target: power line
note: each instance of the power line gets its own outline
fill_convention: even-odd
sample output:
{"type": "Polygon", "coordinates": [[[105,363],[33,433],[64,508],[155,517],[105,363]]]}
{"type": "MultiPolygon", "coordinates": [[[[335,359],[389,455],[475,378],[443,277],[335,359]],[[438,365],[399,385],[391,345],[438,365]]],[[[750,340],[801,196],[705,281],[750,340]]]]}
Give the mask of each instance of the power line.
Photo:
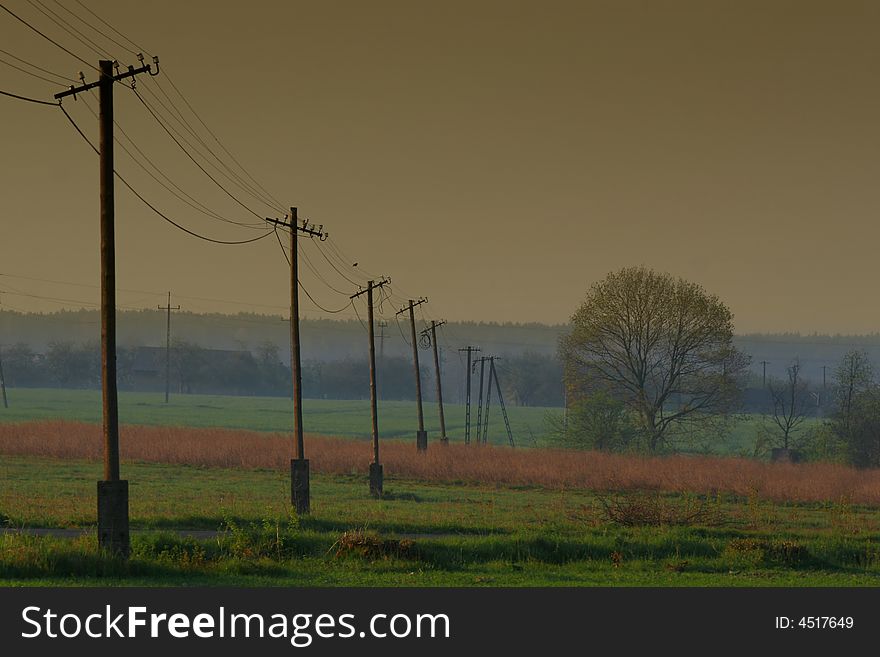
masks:
{"type": "Polygon", "coordinates": [[[225,188],[222,184],[197,161],[181,143],[168,127],[159,117],[139,93],[136,88],[132,88],[135,95],[162,128],[184,153],[200,170],[226,194],[237,203],[249,212],[260,219],[262,219],[261,215],[253,210],[225,188]]]}
{"type": "Polygon", "coordinates": [[[100,72],[98,68],[84,59],[80,57],[59,43],[48,36],[13,12],[0,2],[0,9],[2,9],[29,28],[40,36],[87,66],[100,72]]]}
{"type": "MultiPolygon", "coordinates": [[[[332,314],[336,314],[342,312],[352,305],[351,300],[343,307],[337,310],[327,309],[316,301],[311,295],[301,281],[297,280],[299,288],[303,291],[316,307],[325,312],[332,314]]],[[[276,229],[273,231],[277,239],[282,252],[289,267],[291,266],[291,262],[276,229]]]]}
{"type": "MultiPolygon", "coordinates": [[[[140,168],[155,181],[177,198],[197,211],[211,218],[230,224],[253,229],[258,229],[262,227],[252,223],[244,223],[227,218],[215,212],[189,194],[178,185],[155,164],[138,146],[119,124],[114,119],[114,125],[146,162],[150,164],[156,172],[168,181],[168,185],[159,179],[141,162],[129,150],[126,146],[117,139],[116,141],[119,145],[140,168]],[[170,189],[169,184],[174,188],[170,189]],[[179,189],[179,193],[174,191],[179,189]]],[[[91,113],[97,118],[97,113],[84,98],[84,103],[91,113]]]]}
{"type": "Polygon", "coordinates": [[[271,208],[278,211],[282,210],[281,204],[266,192],[262,194],[249,184],[220,157],[210,147],[186,118],[157,79],[156,87],[168,102],[170,108],[154,93],[148,85],[141,88],[151,95],[166,113],[183,128],[185,132],[189,133],[195,140],[222,168],[225,172],[212,163],[209,158],[199,151],[197,147],[186,139],[181,133],[177,133],[184,141],[231,182],[239,187],[253,198],[271,208]]]}
{"type": "Polygon", "coordinates": [[[60,103],[55,103],[24,96],[1,90],[0,89],[0,94],[5,96],[24,101],[32,103],[53,106],[60,106],[60,103]]]}
{"type": "Polygon", "coordinates": [[[13,54],[1,48],[0,52],[13,59],[28,66],[64,81],[60,83],[32,72],[10,63],[0,58],[0,62],[33,77],[56,85],[61,84],[66,84],[66,82],[77,82],[72,78],[68,78],[36,65],[13,54]]]}
{"type": "MultiPolygon", "coordinates": [[[[163,213],[136,191],[119,172],[114,169],[115,176],[140,200],[155,213],[167,222],[184,232],[192,236],[205,241],[218,244],[231,245],[245,244],[255,242],[269,236],[273,231],[268,231],[263,235],[250,239],[234,241],[219,240],[201,235],[184,227],[163,213]]],[[[60,109],[79,134],[94,151],[99,154],[98,150],[91,142],[63,106],[59,104],[60,109]]]]}
{"type": "MultiPolygon", "coordinates": [[[[138,49],[138,51],[150,54],[147,50],[141,47],[106,21],[98,14],[93,11],[80,0],[75,0],[80,6],[106,26],[115,32],[124,39],[133,45],[138,49]]],[[[117,42],[96,28],[92,28],[124,49],[128,50],[131,54],[138,54],[134,51],[129,49],[123,45],[117,42]]]]}
{"type": "Polygon", "coordinates": [[[103,50],[95,43],[88,38],[53,11],[47,7],[39,0],[27,0],[28,3],[67,33],[86,47],[94,52],[101,58],[105,58],[114,60],[117,59],[105,50],[103,50]]]}
{"type": "Polygon", "coordinates": [[[165,77],[171,86],[182,100],[193,115],[211,136],[220,147],[257,187],[263,191],[267,196],[277,204],[279,208],[284,205],[279,201],[260,184],[238,160],[230,150],[221,142],[217,136],[202,119],[184,95],[174,83],[173,78],[166,73],[165,77]]]}

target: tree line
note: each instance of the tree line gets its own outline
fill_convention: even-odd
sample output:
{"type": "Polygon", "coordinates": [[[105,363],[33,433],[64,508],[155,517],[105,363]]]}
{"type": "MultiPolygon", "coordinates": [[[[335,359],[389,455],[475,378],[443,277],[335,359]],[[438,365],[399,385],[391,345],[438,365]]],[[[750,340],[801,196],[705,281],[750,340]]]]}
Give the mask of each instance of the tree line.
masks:
{"type": "MultiPolygon", "coordinates": [[[[210,349],[189,341],[177,340],[170,350],[170,388],[174,393],[285,396],[291,395],[290,367],[277,344],[267,340],[253,349],[228,350],[210,349]]],[[[49,387],[91,389],[100,388],[100,348],[97,342],[52,341],[42,352],[23,342],[3,347],[2,356],[6,382],[9,387],[49,387]]],[[[560,406],[562,402],[562,367],[554,355],[527,352],[506,357],[498,363],[500,383],[509,404],[524,406],[560,406]]],[[[369,399],[369,366],[366,358],[347,357],[333,360],[308,359],[303,362],[303,394],[309,398],[340,399],[369,399]]],[[[165,348],[121,345],[117,350],[118,389],[126,391],[162,391],[165,386],[165,348]]],[[[387,400],[414,400],[414,373],[411,357],[385,354],[378,366],[378,387],[381,398],[387,400]]],[[[444,399],[452,403],[464,401],[465,365],[458,357],[452,357],[444,351],[443,373],[444,399]]],[[[423,362],[421,376],[424,399],[433,400],[435,392],[433,364],[423,362]]]]}

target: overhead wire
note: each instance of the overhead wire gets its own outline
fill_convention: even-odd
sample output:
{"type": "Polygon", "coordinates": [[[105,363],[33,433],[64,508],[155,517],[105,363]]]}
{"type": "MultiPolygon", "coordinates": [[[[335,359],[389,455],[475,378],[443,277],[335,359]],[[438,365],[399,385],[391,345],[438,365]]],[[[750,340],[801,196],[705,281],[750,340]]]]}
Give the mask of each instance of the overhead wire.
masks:
{"type": "MultiPolygon", "coordinates": [[[[133,161],[161,186],[177,198],[197,211],[211,218],[230,224],[252,229],[265,228],[264,224],[258,225],[252,222],[248,223],[237,221],[223,216],[215,212],[189,194],[178,185],[155,164],[138,146],[115,119],[113,124],[143,159],[161,176],[166,180],[167,184],[161,180],[144,165],[123,143],[116,139],[116,143],[126,152],[133,161]]],[[[84,103],[91,113],[97,118],[98,114],[84,98],[84,103]]]]}
{"type": "MultiPolygon", "coordinates": [[[[169,217],[144,198],[119,172],[114,169],[114,174],[133,194],[155,213],[167,222],[184,232],[192,236],[205,241],[218,244],[229,245],[235,245],[251,243],[265,238],[272,234],[271,230],[262,235],[253,238],[242,240],[220,240],[208,237],[195,232],[183,226],[169,217]]],[[[59,107],[66,117],[80,135],[95,152],[99,154],[99,150],[95,147],[66,110],[60,103],[59,107]]]]}
{"type": "Polygon", "coordinates": [[[47,35],[38,29],[9,9],[2,3],[0,3],[0,8],[6,12],[40,36],[90,68],[100,71],[99,69],[89,62],[76,54],[47,35]]]}
{"type": "MultiPolygon", "coordinates": [[[[169,114],[173,118],[180,121],[182,125],[204,149],[208,151],[233,178],[234,183],[256,199],[277,210],[283,211],[284,205],[275,197],[250,173],[224,144],[196,111],[192,104],[174,82],[166,67],[162,79],[155,79],[156,87],[166,99],[173,110],[167,107],[148,85],[143,86],[169,114]],[[174,101],[165,90],[162,80],[166,80],[191,113],[204,129],[248,179],[253,183],[253,187],[247,183],[220,157],[215,153],[183,114],[174,101]]],[[[79,6],[121,38],[129,43],[133,48],[126,45],[69,9],[57,0],[53,1],[82,23],[104,38],[135,56],[145,53],[151,55],[150,51],[141,46],[79,0],[75,0],[79,6]]],[[[195,148],[191,143],[190,148],[195,148]]]]}
{"type": "Polygon", "coordinates": [[[135,88],[133,86],[132,90],[135,95],[157,122],[187,157],[213,182],[227,195],[246,210],[255,216],[262,220],[262,216],[247,205],[234,195],[197,161],[181,143],[167,125],[163,122],[135,88]]]}
{"type": "Polygon", "coordinates": [[[60,103],[56,102],[51,102],[33,98],[24,96],[10,92],[0,90],[0,94],[5,96],[24,101],[32,103],[53,106],[60,106],[60,103]]]}
{"type": "Polygon", "coordinates": [[[80,0],[75,0],[81,7],[107,27],[112,30],[118,35],[127,41],[137,49],[136,52],[117,42],[96,28],[93,27],[93,29],[118,45],[133,54],[137,54],[139,52],[150,54],[148,51],[140,46],[116,28],[87,6],[80,0]]]}
{"type": "Polygon", "coordinates": [[[175,84],[172,77],[166,74],[164,77],[193,115],[205,129],[208,133],[220,147],[252,182],[272,200],[280,206],[284,205],[259,183],[239,161],[231,151],[222,143],[217,135],[210,128],[196,111],[186,97],[175,84]]]}
{"type": "Polygon", "coordinates": [[[60,82],[45,77],[22,68],[14,64],[12,64],[0,57],[0,61],[8,66],[31,76],[55,85],[64,85],[68,82],[77,82],[72,78],[66,77],[32,63],[15,55],[4,49],[0,49],[0,53],[30,67],[64,81],[60,82]]]}
{"type": "MultiPolygon", "coordinates": [[[[342,312],[352,305],[350,298],[347,304],[338,310],[327,309],[316,301],[298,278],[297,282],[299,287],[313,303],[317,307],[323,311],[332,314],[336,314],[342,312]]],[[[276,227],[276,229],[273,231],[277,239],[283,255],[289,267],[292,266],[289,258],[281,240],[276,227]]]]}
{"type": "MultiPolygon", "coordinates": [[[[266,193],[262,193],[247,182],[237,173],[219,156],[211,148],[178,108],[157,79],[154,84],[168,102],[167,106],[152,90],[148,84],[140,87],[151,95],[162,108],[219,164],[225,172],[218,170],[232,182],[253,198],[269,207],[279,211],[283,211],[282,204],[266,193]]],[[[188,145],[195,150],[199,149],[187,140],[188,145]]],[[[200,153],[209,162],[209,158],[200,153]]],[[[217,167],[212,162],[212,166],[217,167]]]]}
{"type": "Polygon", "coordinates": [[[96,43],[84,35],[56,13],[47,7],[39,0],[26,0],[29,4],[69,35],[94,52],[100,57],[105,57],[112,60],[117,59],[105,50],[101,49],[96,43]]]}

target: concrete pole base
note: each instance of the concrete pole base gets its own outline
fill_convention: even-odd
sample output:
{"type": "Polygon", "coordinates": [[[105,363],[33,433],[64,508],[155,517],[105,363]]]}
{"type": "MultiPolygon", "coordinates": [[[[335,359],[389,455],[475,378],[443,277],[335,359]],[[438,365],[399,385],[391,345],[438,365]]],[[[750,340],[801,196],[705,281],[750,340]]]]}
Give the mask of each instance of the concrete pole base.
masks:
{"type": "Polygon", "coordinates": [[[383,466],[378,463],[371,463],[369,469],[369,476],[370,496],[377,498],[381,498],[383,494],[383,466]]]}
{"type": "Polygon", "coordinates": [[[426,451],[428,446],[427,431],[417,431],[417,451],[426,451]]]}
{"type": "Polygon", "coordinates": [[[290,463],[291,467],[291,503],[298,515],[310,514],[310,493],[309,470],[309,459],[292,459],[290,463]]]}
{"type": "Polygon", "coordinates": [[[130,554],[129,509],[128,480],[97,481],[98,516],[98,542],[99,548],[117,556],[128,558],[130,554]]]}

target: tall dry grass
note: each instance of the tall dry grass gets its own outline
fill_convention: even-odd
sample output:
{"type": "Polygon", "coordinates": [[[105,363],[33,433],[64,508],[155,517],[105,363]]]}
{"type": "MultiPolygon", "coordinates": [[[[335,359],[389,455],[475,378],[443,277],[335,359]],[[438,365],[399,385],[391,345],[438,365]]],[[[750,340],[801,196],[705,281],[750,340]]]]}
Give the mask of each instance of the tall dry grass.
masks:
{"type": "MultiPolygon", "coordinates": [[[[444,448],[434,442],[425,454],[416,453],[414,442],[390,441],[382,444],[382,459],[387,475],[433,482],[463,482],[604,490],[655,490],[703,493],[720,491],[778,501],[838,501],[845,498],[854,503],[880,504],[880,470],[860,470],[836,464],[771,464],[738,458],[676,456],[649,457],[560,450],[522,450],[454,444],[444,448]]],[[[171,427],[122,426],[120,441],[121,458],[127,460],[233,468],[261,468],[286,469],[291,457],[291,437],[238,430],[171,427]]],[[[0,454],[102,460],[104,454],[100,426],[64,421],[0,424],[0,454]]],[[[369,442],[306,435],[305,448],[314,472],[333,474],[367,473],[371,452],[369,442]]]]}

